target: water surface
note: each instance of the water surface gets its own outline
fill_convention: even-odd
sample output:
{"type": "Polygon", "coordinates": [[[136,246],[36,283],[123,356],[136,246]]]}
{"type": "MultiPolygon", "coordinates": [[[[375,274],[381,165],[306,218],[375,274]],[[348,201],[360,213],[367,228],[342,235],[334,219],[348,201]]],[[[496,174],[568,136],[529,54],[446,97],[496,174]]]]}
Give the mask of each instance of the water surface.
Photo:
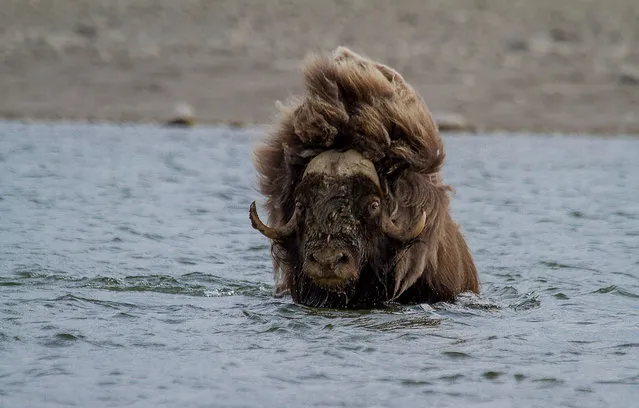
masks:
{"type": "Polygon", "coordinates": [[[248,206],[253,199],[263,202],[256,190],[250,151],[261,135],[255,130],[205,128],[188,131],[141,126],[33,125],[0,122],[0,407],[299,407],[303,406],[572,407],[630,407],[639,399],[639,139],[500,135],[444,136],[447,149],[446,181],[457,188],[452,207],[474,253],[482,282],[482,296],[462,296],[458,303],[402,307],[365,311],[318,310],[296,305],[288,299],[273,299],[268,241],[249,227],[248,206]]]}

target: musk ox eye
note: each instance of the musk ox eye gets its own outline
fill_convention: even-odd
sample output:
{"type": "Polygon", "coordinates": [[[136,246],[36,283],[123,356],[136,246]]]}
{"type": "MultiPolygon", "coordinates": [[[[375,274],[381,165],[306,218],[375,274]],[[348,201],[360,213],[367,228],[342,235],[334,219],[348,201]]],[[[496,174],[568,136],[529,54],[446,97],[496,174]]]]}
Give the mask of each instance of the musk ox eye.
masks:
{"type": "Polygon", "coordinates": [[[379,211],[380,205],[380,201],[376,199],[369,203],[369,210],[371,214],[372,215],[376,215],[379,211]]]}

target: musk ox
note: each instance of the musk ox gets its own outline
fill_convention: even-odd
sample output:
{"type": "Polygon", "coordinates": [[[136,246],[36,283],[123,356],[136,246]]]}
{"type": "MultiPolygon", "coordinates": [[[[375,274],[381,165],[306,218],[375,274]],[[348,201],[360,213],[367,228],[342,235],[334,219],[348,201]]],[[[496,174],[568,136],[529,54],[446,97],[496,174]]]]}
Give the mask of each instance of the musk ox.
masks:
{"type": "Polygon", "coordinates": [[[306,95],[281,107],[281,117],[272,133],[255,151],[255,163],[259,176],[259,189],[266,198],[268,224],[260,220],[253,201],[249,211],[252,226],[270,239],[277,294],[290,293],[295,302],[313,307],[359,308],[381,306],[387,302],[416,303],[451,301],[462,291],[479,291],[478,277],[471,254],[457,224],[453,222],[449,212],[449,186],[443,183],[440,171],[445,157],[443,143],[429,110],[419,96],[400,74],[389,67],[361,56],[344,47],[338,47],[332,55],[311,55],[303,65],[306,95]]]}

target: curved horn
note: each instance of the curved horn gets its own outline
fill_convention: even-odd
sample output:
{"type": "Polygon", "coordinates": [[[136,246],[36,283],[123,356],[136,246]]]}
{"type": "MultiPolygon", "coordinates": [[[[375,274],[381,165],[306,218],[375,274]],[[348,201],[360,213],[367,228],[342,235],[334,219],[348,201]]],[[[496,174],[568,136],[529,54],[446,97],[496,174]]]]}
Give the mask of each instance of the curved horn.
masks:
{"type": "Polygon", "coordinates": [[[389,216],[385,215],[382,217],[381,224],[382,231],[387,235],[392,238],[399,241],[404,242],[409,241],[417,237],[421,234],[425,227],[427,215],[425,211],[424,211],[413,229],[403,229],[399,227],[391,220],[389,216]]]}
{"type": "Polygon", "coordinates": [[[294,233],[298,225],[299,207],[297,204],[293,214],[289,220],[284,226],[275,228],[265,225],[260,219],[257,213],[255,200],[250,205],[249,213],[251,222],[253,228],[259,231],[268,238],[276,240],[286,238],[294,233]]]}

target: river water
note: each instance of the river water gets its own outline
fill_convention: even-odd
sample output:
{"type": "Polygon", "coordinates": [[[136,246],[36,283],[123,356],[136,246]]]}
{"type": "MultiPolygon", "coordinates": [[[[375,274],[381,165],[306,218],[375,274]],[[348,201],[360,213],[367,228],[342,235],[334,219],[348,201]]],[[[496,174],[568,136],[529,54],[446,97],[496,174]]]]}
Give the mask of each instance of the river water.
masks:
{"type": "Polygon", "coordinates": [[[426,407],[631,407],[639,401],[639,139],[519,135],[444,135],[448,153],[444,179],[458,190],[452,201],[453,217],[461,224],[477,263],[482,282],[481,296],[462,295],[458,303],[401,307],[365,311],[318,310],[296,305],[287,298],[274,300],[268,241],[249,227],[248,206],[253,199],[263,202],[256,190],[251,150],[260,137],[259,131],[221,128],[163,129],[150,126],[0,123],[0,407],[426,407]]]}

